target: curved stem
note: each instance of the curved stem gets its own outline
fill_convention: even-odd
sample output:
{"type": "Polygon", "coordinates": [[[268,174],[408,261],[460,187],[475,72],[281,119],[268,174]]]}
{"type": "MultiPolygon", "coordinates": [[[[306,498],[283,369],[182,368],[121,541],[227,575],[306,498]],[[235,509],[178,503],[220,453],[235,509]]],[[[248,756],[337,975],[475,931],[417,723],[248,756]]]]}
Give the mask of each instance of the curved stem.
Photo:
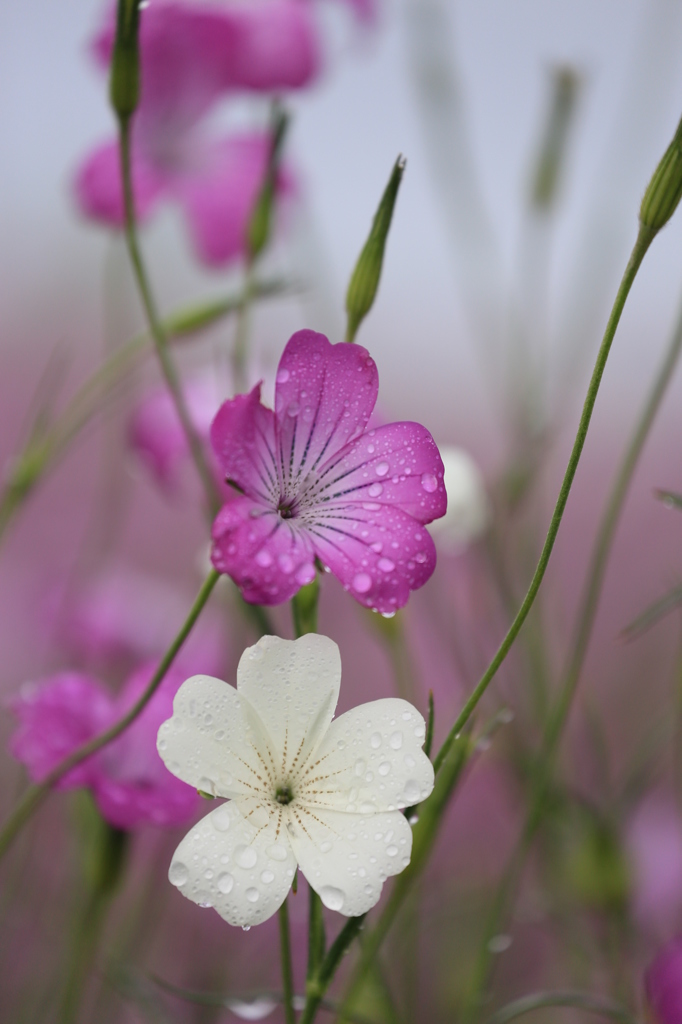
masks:
{"type": "Polygon", "coordinates": [[[654,236],[652,230],[640,225],[638,235],[625,271],[609,318],[590,381],[573,446],[544,544],[527,593],[518,612],[491,663],[465,704],[434,761],[434,767],[438,772],[452,743],[467,722],[491,681],[504,661],[528,615],[539,590],[552,552],[581,455],[604,370],[620,318],[627,298],[638,270],[654,236]]]}
{"type": "Polygon", "coordinates": [[[620,1021],[623,1024],[637,1024],[636,1020],[622,1007],[589,993],[565,991],[540,992],[518,999],[499,1010],[488,1019],[487,1024],[506,1024],[534,1010],[549,1007],[571,1007],[620,1021]]]}
{"type": "Polygon", "coordinates": [[[119,123],[119,145],[125,216],[125,236],[130,258],[140,295],[163,374],[172,396],[177,413],[186,436],[191,455],[204,488],[210,513],[215,514],[222,504],[200,440],[188,411],[174,364],[169,354],[167,334],[157,312],[139,246],[136,229],[131,169],[131,125],[130,118],[120,118],[119,123]]]}
{"type": "Polygon", "coordinates": [[[156,691],[198,618],[220,576],[215,570],[211,570],[200,591],[185,622],[164,656],[146,689],[126,714],[103,733],[84,744],[65,758],[40,782],[29,787],[0,830],[0,858],[4,855],[18,833],[43,802],[57,782],[76,766],[115,739],[137,718],[156,691]]]}
{"type": "Polygon", "coordinates": [[[282,976],[283,988],[283,1000],[286,1024],[295,1024],[295,1016],[293,1004],[293,975],[288,907],[286,898],[278,910],[282,976]]]}

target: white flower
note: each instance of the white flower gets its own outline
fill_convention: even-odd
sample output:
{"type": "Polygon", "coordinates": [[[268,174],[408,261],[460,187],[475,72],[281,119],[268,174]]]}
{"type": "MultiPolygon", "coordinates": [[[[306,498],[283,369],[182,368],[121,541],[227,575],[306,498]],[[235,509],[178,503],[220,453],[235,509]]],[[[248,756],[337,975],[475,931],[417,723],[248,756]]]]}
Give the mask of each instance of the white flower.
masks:
{"type": "Polygon", "coordinates": [[[480,471],[471,457],[462,449],[452,446],[438,446],[444,465],[444,482],[448,501],[446,515],[430,524],[429,528],[439,549],[446,551],[457,551],[467,546],[485,531],[490,521],[490,506],[480,471]]]}
{"type": "Polygon", "coordinates": [[[184,895],[202,906],[212,906],[230,924],[245,926],[261,923],[275,913],[286,897],[298,865],[326,906],[348,916],[362,915],[378,901],[385,879],[402,871],[409,863],[413,834],[401,810],[426,798],[433,788],[433,767],[421,748],[425,733],[425,721],[412,705],[393,697],[361,705],[332,722],[340,688],[341,666],[338,646],[326,636],[309,634],[294,642],[267,636],[243,653],[237,672],[237,689],[218,679],[197,675],[181,685],[174,702],[174,716],[160,727],[158,751],[171,772],[198,789],[230,800],[211,812],[186,835],[173,856],[168,876],[184,895]]]}

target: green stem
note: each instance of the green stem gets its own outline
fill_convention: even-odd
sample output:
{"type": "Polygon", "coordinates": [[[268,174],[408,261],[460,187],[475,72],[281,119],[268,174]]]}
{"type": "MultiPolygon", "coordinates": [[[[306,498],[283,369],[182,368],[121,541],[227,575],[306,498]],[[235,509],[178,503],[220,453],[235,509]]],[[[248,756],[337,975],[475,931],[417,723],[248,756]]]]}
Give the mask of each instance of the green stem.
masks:
{"type": "Polygon", "coordinates": [[[324,920],[321,899],[313,888],[309,885],[308,949],[308,963],[306,977],[308,982],[314,977],[324,959],[326,948],[326,941],[324,920]]]}
{"type": "Polygon", "coordinates": [[[302,587],[292,598],[291,605],[295,637],[299,638],[308,633],[313,633],[317,632],[319,592],[319,580],[317,576],[312,582],[302,587]]]}
{"type": "Polygon", "coordinates": [[[325,993],[334,976],[339,963],[364,924],[365,916],[349,918],[329,950],[316,976],[306,983],[306,1003],[300,1019],[299,1024],[312,1024],[323,999],[325,993]]]}
{"type": "Polygon", "coordinates": [[[283,992],[283,999],[286,1024],[295,1024],[295,1015],[293,1005],[293,996],[294,992],[289,920],[287,899],[286,898],[278,910],[283,992]]]}
{"type": "Polygon", "coordinates": [[[130,258],[140,295],[163,374],[172,396],[177,413],[187,439],[189,449],[205,491],[209,510],[212,515],[216,514],[221,504],[217,488],[206,458],[203,446],[188,412],[177,373],[169,352],[168,338],[162,322],[158,315],[139,247],[136,228],[131,168],[131,122],[129,117],[120,117],[119,122],[119,144],[125,215],[125,235],[130,258]]]}
{"type": "Polygon", "coordinates": [[[506,1024],[534,1010],[549,1007],[568,1007],[575,1008],[619,1021],[623,1024],[637,1024],[636,1019],[624,1008],[604,999],[588,993],[565,991],[540,992],[520,998],[499,1010],[488,1019],[487,1024],[506,1024]]]}
{"type": "Polygon", "coordinates": [[[164,656],[145,691],[125,715],[104,732],[83,745],[64,759],[40,782],[29,787],[0,830],[0,859],[4,855],[18,833],[47,797],[54,786],[61,778],[83,761],[118,737],[139,715],[155,693],[196,622],[220,576],[215,570],[211,570],[200,590],[185,622],[164,656]]]}
{"type": "Polygon", "coordinates": [[[253,296],[254,264],[250,258],[246,264],[242,299],[237,312],[237,318],[232,353],[232,363],[233,383],[235,391],[239,393],[245,391],[247,387],[246,371],[247,349],[251,307],[253,296]]]}
{"type": "Polygon", "coordinates": [[[584,445],[600,384],[611,347],[624,306],[638,270],[655,234],[653,230],[640,225],[638,235],[620,285],[606,328],[589,385],[573,446],[545,541],[527,593],[515,618],[491,663],[470,695],[434,761],[434,767],[438,772],[451,745],[470,717],[491,681],[504,661],[528,615],[541,585],[555,542],[584,445]]]}

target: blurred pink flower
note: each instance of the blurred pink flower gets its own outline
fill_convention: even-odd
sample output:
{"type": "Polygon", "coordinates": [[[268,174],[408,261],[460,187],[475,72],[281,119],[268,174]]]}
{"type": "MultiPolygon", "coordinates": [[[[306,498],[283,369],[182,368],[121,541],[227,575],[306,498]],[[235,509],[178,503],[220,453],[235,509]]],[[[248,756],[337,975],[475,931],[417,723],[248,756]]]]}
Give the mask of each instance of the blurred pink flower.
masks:
{"type": "Polygon", "coordinates": [[[679,1024],[682,1020],[682,937],[677,937],[665,946],[649,967],[645,975],[645,985],[647,1000],[652,1013],[653,1024],[679,1024]]]}
{"type": "MultiPolygon", "coordinates": [[[[319,63],[318,42],[311,10],[299,0],[252,0],[247,4],[182,3],[161,0],[143,11],[141,21],[141,101],[134,118],[132,168],[137,218],[146,221],[162,198],[174,199],[182,207],[198,258],[212,266],[237,258],[243,252],[247,222],[264,175],[270,144],[266,133],[249,133],[216,139],[208,137],[201,130],[207,115],[221,97],[236,90],[273,92],[307,85],[317,73],[319,63]]],[[[76,199],[84,215],[119,229],[123,224],[123,203],[117,143],[113,140],[97,147],[79,168],[75,183],[76,199]]],[[[112,12],[92,47],[100,65],[108,67],[114,39],[114,21],[112,12]]],[[[291,175],[284,169],[278,182],[281,193],[293,188],[291,175]]]]}
{"type": "MultiPolygon", "coordinates": [[[[132,829],[141,825],[174,826],[187,822],[197,810],[198,798],[195,790],[178,780],[166,769],[156,750],[156,735],[160,726],[172,713],[173,698],[184,678],[183,671],[171,669],[152,699],[134,723],[116,740],[67,774],[57,786],[62,789],[90,788],[102,815],[110,824],[122,829],[132,829]]],[[[148,683],[156,667],[154,663],[142,666],[133,673],[118,696],[114,697],[93,677],[73,672],[63,672],[40,682],[24,686],[10,705],[20,724],[9,743],[12,755],[26,766],[33,781],[40,781],[67,755],[111,725],[134,703],[148,683]]]]}
{"type": "Polygon", "coordinates": [[[639,806],[629,825],[627,836],[627,844],[634,871],[633,886],[633,911],[639,923],[663,932],[668,932],[677,923],[682,905],[682,820],[673,799],[661,793],[655,793],[646,797],[639,806]]]}
{"type": "MultiPolygon", "coordinates": [[[[166,491],[177,493],[181,488],[181,471],[189,456],[189,448],[184,430],[177,414],[172,396],[166,386],[160,386],[145,394],[131,418],[128,435],[130,446],[145,464],[158,484],[166,491]]],[[[216,375],[212,372],[205,371],[183,380],[183,394],[189,415],[201,440],[205,442],[208,454],[213,455],[209,443],[211,423],[226,393],[231,393],[231,388],[221,388],[216,375]]],[[[216,466],[216,476],[222,477],[216,466]]]]}
{"type": "Polygon", "coordinates": [[[215,568],[230,575],[250,602],[277,604],[289,599],[315,576],[315,559],[319,557],[360,603],[387,614],[406,604],[410,591],[422,586],[432,574],[436,558],[434,545],[423,525],[445,514],[446,504],[442,462],[433,438],[422,425],[407,422],[390,424],[367,431],[367,424],[377,399],[378,377],[375,363],[363,347],[343,343],[332,346],[325,336],[305,329],[291,336],[280,361],[276,379],[274,412],[260,404],[260,386],[223,404],[212,425],[211,440],[226,477],[244,492],[223,508],[214,522],[212,560],[215,568]]]}
{"type": "MultiPolygon", "coordinates": [[[[129,667],[164,653],[185,618],[191,599],[167,581],[118,565],[105,570],[69,594],[62,586],[53,588],[45,605],[44,614],[53,640],[72,657],[91,668],[102,670],[122,665],[129,667]]],[[[188,671],[221,672],[225,653],[225,632],[220,612],[207,607],[177,658],[176,665],[188,671]]]]}

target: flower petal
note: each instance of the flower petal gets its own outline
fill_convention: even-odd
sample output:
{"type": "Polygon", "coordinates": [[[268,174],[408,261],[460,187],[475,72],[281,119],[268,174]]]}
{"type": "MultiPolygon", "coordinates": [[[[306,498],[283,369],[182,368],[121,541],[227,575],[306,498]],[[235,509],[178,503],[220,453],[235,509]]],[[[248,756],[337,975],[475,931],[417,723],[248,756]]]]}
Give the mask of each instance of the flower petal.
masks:
{"type": "MultiPolygon", "coordinates": [[[[115,228],[122,228],[124,223],[124,208],[118,144],[114,141],[97,146],[77,171],[74,183],[76,202],[84,216],[115,228]]],[[[149,219],[166,186],[165,176],[138,152],[138,146],[133,146],[132,176],[137,221],[141,223],[149,219]]]]}
{"type": "Polygon", "coordinates": [[[406,701],[396,698],[386,698],[361,705],[343,714],[332,723],[316,752],[314,772],[309,789],[303,796],[306,805],[316,808],[321,807],[351,812],[392,811],[419,803],[431,793],[434,783],[434,768],[422,749],[425,733],[425,722],[417,710],[406,701]]]}
{"type": "Polygon", "coordinates": [[[423,586],[432,574],[436,563],[435,547],[427,529],[399,508],[368,501],[327,506],[309,515],[306,527],[317,554],[359,602],[368,607],[383,613],[390,613],[406,604],[410,591],[423,586]]]}
{"type": "Polygon", "coordinates": [[[278,604],[290,599],[303,586],[315,577],[314,549],[305,531],[294,525],[294,521],[281,518],[278,513],[247,497],[238,497],[222,508],[214,522],[212,532],[213,543],[211,560],[217,570],[228,574],[240,588],[245,601],[267,605],[278,604]]]}
{"type": "Polygon", "coordinates": [[[338,699],[341,677],[341,662],[338,646],[328,637],[318,634],[308,634],[294,641],[264,635],[253,647],[247,648],[240,660],[237,675],[239,692],[257,712],[281,758],[280,777],[285,778],[294,774],[324,735],[331,722],[338,699]]]}
{"type": "Polygon", "coordinates": [[[276,450],[274,413],[260,403],[260,383],[247,395],[240,395],[223,403],[216,415],[210,429],[211,443],[226,479],[234,481],[250,498],[259,500],[266,506],[275,510],[279,504],[281,487],[276,450]]]}
{"type": "Polygon", "coordinates": [[[173,716],[162,724],[158,731],[157,750],[171,773],[195,788],[216,796],[236,796],[250,793],[260,778],[267,774],[269,766],[261,748],[266,746],[260,734],[254,736],[245,719],[244,702],[235,689],[223,681],[207,676],[195,676],[182,683],[173,702],[173,716]]]}
{"type": "MultiPolygon", "coordinates": [[[[96,679],[74,672],[62,672],[37,684],[26,685],[12,701],[11,706],[20,723],[10,742],[10,750],[13,756],[26,766],[33,781],[40,781],[66,756],[101,732],[111,723],[113,712],[111,698],[96,679]]],[[[95,755],[73,769],[60,780],[56,788],[66,789],[89,785],[100,771],[99,755],[95,755]]]]}
{"type": "Polygon", "coordinates": [[[398,507],[421,523],[426,523],[445,515],[447,502],[444,480],[444,468],[439,451],[429,431],[418,423],[398,422],[379,427],[365,433],[321,466],[318,479],[306,494],[307,500],[318,502],[355,501],[373,501],[398,507]]]}
{"type": "MultiPolygon", "coordinates": [[[[196,252],[201,261],[210,266],[219,266],[245,255],[247,230],[252,210],[264,179],[271,140],[266,133],[232,136],[203,147],[198,158],[171,181],[171,190],[183,207],[196,252]]],[[[283,170],[278,177],[275,189],[279,198],[291,193],[295,189],[290,171],[283,170]]]]}
{"type": "Polygon", "coordinates": [[[302,330],[292,335],[281,357],[276,378],[275,411],[277,426],[278,455],[285,492],[291,496],[300,493],[306,477],[317,472],[321,464],[364,430],[376,402],[378,390],[378,376],[376,366],[366,350],[360,346],[343,343],[332,345],[325,336],[309,330],[302,330]]]}
{"type": "Polygon", "coordinates": [[[321,59],[319,43],[312,5],[293,0],[249,0],[251,2],[231,5],[230,16],[239,33],[238,43],[228,71],[228,81],[231,86],[267,92],[284,88],[295,88],[305,86],[315,77],[319,70],[321,59]]]}
{"type": "Polygon", "coordinates": [[[186,896],[201,906],[213,907],[228,923],[244,927],[261,923],[273,915],[286,898],[295,873],[296,861],[287,838],[271,823],[256,827],[246,820],[233,801],[221,805],[199,822],[184,838],[174,853],[169,871],[169,879],[186,896]]]}
{"type": "Polygon", "coordinates": [[[320,896],[324,905],[347,916],[357,916],[365,913],[378,902],[383,884],[387,877],[401,872],[409,863],[412,841],[412,831],[404,816],[399,812],[364,815],[325,810],[307,811],[303,809],[297,815],[297,820],[288,837],[299,865],[310,885],[320,896]]]}

